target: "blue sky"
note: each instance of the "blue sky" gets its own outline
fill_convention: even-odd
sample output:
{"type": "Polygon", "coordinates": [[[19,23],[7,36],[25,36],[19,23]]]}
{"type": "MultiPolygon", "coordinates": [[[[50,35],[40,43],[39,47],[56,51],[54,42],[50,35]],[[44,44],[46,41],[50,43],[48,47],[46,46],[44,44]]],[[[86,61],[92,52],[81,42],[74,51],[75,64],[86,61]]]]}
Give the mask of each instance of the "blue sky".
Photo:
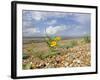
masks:
{"type": "Polygon", "coordinates": [[[33,37],[36,36],[45,36],[45,34],[48,34],[50,36],[72,36],[70,37],[75,36],[79,36],[90,35],[90,28],[91,24],[90,26],[91,22],[90,24],[91,20],[90,22],[91,18],[91,14],[87,13],[80,13],[64,12],[55,12],[39,11],[23,10],[22,15],[23,30],[22,33],[23,31],[23,36],[33,37]]]}

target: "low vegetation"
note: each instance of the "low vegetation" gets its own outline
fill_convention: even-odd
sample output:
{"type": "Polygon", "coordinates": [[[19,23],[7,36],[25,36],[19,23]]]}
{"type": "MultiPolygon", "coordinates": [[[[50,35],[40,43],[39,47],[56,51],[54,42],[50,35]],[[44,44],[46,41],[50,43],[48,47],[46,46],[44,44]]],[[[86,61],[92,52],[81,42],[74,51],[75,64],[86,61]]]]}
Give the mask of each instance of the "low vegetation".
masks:
{"type": "MultiPolygon", "coordinates": [[[[55,43],[50,44],[51,41],[52,43],[52,40],[48,42],[47,40],[47,42],[43,42],[37,43],[31,42],[27,44],[23,44],[23,69],[29,69],[44,68],[49,68],[64,67],[76,67],[80,66],[80,67],[84,66],[88,66],[92,65],[90,63],[90,38],[89,36],[85,36],[85,37],[77,39],[61,40],[59,42],[58,41],[56,45],[55,43]]],[[[60,39],[59,37],[58,39],[60,39]]],[[[53,40],[54,42],[54,39],[53,40]]]]}

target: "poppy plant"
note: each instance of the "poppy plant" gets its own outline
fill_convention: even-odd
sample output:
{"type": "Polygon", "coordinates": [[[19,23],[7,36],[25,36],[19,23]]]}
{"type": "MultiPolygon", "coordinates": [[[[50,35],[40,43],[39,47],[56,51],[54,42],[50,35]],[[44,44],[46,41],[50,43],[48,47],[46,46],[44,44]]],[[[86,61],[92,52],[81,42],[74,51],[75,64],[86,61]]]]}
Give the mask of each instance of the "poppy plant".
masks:
{"type": "Polygon", "coordinates": [[[50,47],[51,46],[52,47],[57,45],[57,42],[55,41],[51,41],[50,47]]]}

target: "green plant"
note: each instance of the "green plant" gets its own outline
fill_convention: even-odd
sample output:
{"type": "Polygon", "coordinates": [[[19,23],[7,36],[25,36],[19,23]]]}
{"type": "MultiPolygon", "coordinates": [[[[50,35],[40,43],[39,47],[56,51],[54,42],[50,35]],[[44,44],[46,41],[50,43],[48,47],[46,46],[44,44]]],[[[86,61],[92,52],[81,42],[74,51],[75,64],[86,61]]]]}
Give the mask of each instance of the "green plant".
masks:
{"type": "Polygon", "coordinates": [[[47,53],[43,56],[47,56],[45,57],[55,55],[58,53],[56,49],[57,48],[59,47],[59,44],[58,44],[61,39],[62,38],[57,36],[53,37],[49,37],[46,33],[45,43],[46,42],[49,48],[49,53],[47,53]]]}
{"type": "Polygon", "coordinates": [[[84,42],[86,43],[90,43],[90,36],[84,36],[83,39],[84,42]]]}
{"type": "Polygon", "coordinates": [[[23,59],[28,59],[29,57],[29,55],[25,53],[23,53],[22,56],[23,59]]]}
{"type": "Polygon", "coordinates": [[[29,63],[23,64],[22,66],[24,70],[29,69],[30,69],[32,65],[31,62],[29,63]]]}
{"type": "Polygon", "coordinates": [[[71,48],[77,45],[77,41],[73,40],[71,41],[69,41],[66,45],[67,50],[69,48],[71,48]]]}
{"type": "Polygon", "coordinates": [[[35,53],[35,55],[34,56],[39,58],[39,59],[43,60],[48,57],[53,57],[51,56],[57,55],[57,51],[53,51],[49,50],[49,51],[45,53],[41,52],[35,53]]]}

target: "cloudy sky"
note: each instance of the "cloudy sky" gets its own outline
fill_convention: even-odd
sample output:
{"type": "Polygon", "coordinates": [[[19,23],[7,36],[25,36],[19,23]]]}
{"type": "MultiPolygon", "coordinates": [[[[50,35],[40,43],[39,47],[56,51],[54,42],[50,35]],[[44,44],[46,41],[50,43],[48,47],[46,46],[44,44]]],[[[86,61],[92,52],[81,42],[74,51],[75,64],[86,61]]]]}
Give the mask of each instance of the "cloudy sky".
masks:
{"type": "Polygon", "coordinates": [[[86,13],[80,13],[64,12],[53,12],[39,11],[24,10],[23,9],[22,14],[23,32],[22,30],[24,38],[25,36],[29,37],[40,36],[45,36],[45,34],[47,34],[51,36],[77,36],[89,35],[90,33],[90,28],[91,24],[90,26],[91,15],[86,13]]]}

